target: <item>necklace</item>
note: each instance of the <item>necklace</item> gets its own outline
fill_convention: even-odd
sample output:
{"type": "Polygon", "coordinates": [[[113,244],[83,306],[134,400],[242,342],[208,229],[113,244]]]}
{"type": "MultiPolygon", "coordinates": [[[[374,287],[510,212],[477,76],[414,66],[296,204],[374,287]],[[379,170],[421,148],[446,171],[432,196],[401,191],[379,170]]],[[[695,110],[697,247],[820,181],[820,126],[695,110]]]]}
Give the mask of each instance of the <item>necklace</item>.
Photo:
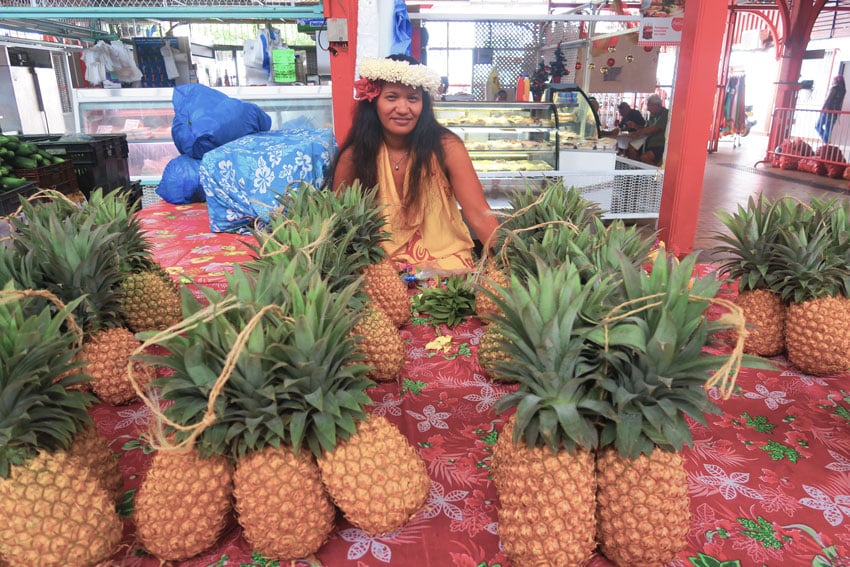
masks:
{"type": "Polygon", "coordinates": [[[401,162],[408,156],[409,152],[409,150],[403,153],[398,159],[399,160],[392,160],[392,156],[390,156],[391,161],[393,161],[394,168],[397,172],[399,170],[401,162]]]}

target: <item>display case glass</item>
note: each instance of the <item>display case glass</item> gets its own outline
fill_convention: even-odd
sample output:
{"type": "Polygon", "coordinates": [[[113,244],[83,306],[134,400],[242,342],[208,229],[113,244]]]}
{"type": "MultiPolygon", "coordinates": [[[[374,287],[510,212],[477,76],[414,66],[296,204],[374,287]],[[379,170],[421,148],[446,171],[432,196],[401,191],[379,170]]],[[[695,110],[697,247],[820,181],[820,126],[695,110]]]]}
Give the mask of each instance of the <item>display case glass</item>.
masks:
{"type": "Polygon", "coordinates": [[[576,84],[550,84],[547,97],[553,104],[557,114],[559,142],[560,149],[589,149],[598,146],[600,135],[600,127],[597,113],[591,107],[586,93],[576,84]]]}
{"type": "Polygon", "coordinates": [[[554,171],[558,169],[557,117],[553,106],[545,103],[461,102],[438,102],[433,106],[438,121],[461,137],[472,159],[476,171],[482,176],[489,174],[507,175],[534,172],[554,171]]]}
{"type": "MultiPolygon", "coordinates": [[[[129,147],[128,165],[132,179],[158,181],[165,167],[178,153],[171,137],[171,126],[174,115],[172,100],[173,89],[165,88],[129,89],[74,89],[76,128],[78,132],[97,134],[126,133],[129,147]]],[[[224,87],[216,89],[233,98],[255,103],[270,115],[272,121],[271,130],[293,128],[333,128],[331,90],[329,86],[271,86],[267,87],[224,87]]]]}

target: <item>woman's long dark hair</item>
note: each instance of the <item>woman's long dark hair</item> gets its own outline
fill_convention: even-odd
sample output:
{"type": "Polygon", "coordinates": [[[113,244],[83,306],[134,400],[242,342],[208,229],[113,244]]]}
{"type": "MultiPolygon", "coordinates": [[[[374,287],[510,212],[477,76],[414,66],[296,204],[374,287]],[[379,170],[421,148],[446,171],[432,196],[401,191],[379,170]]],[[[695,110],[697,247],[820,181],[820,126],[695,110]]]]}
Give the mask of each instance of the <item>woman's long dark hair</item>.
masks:
{"type": "MultiPolygon", "coordinates": [[[[417,124],[410,135],[410,145],[413,157],[408,187],[402,198],[405,214],[409,218],[416,218],[412,213],[420,210],[423,200],[422,179],[430,179],[431,173],[432,156],[436,156],[438,165],[445,161],[441,139],[447,135],[456,136],[452,132],[438,123],[434,114],[432,101],[428,92],[423,91],[422,96],[423,106],[417,124]]],[[[338,189],[334,180],[334,173],[341,154],[350,147],[355,171],[355,178],[359,179],[364,187],[374,187],[377,183],[377,156],[383,140],[383,128],[377,114],[376,101],[360,100],[357,106],[352,126],[334,161],[331,174],[331,189],[338,189]]],[[[413,65],[420,63],[414,58],[400,53],[386,57],[396,61],[406,61],[413,65]]]]}

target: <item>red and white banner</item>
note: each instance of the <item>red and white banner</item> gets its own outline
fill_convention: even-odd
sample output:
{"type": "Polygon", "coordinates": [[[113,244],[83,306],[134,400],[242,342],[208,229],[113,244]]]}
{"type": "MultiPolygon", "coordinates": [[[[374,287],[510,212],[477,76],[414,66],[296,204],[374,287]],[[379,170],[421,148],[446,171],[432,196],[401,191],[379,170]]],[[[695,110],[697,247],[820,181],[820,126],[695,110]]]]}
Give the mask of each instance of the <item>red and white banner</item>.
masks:
{"type": "Polygon", "coordinates": [[[639,32],[639,45],[647,46],[666,45],[675,45],[681,41],[681,35],[684,24],[684,18],[685,0],[642,0],[641,11],[642,15],[639,32]]]}

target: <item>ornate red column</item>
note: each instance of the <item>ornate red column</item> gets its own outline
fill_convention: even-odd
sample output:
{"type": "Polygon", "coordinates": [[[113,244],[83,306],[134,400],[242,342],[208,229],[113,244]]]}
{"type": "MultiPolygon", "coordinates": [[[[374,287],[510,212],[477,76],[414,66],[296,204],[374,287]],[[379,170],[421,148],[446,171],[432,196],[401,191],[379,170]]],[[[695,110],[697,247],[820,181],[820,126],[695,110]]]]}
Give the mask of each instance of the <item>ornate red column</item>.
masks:
{"type": "MultiPolygon", "coordinates": [[[[828,0],[778,0],[778,6],[782,14],[785,34],[777,84],[776,108],[795,108],[799,89],[799,80],[803,59],[810,39],[811,31],[820,12],[828,0]]],[[[790,134],[783,129],[791,127],[787,124],[778,124],[774,122],[770,128],[769,135],[768,152],[778,145],[790,134]]]]}
{"type": "Polygon", "coordinates": [[[707,150],[712,121],[720,58],[728,12],[727,3],[716,0],[688,0],[685,7],[685,19],[669,120],[670,124],[665,161],[665,172],[658,224],[660,236],[670,250],[681,254],[690,253],[693,249],[701,197],[707,150]]]}
{"type": "Polygon", "coordinates": [[[342,18],[347,20],[348,42],[342,43],[330,42],[329,46],[331,71],[334,132],[338,143],[342,142],[347,135],[351,127],[354,107],[353,92],[354,73],[356,65],[357,30],[358,14],[358,0],[336,0],[324,3],[324,13],[326,18],[342,18]]]}

